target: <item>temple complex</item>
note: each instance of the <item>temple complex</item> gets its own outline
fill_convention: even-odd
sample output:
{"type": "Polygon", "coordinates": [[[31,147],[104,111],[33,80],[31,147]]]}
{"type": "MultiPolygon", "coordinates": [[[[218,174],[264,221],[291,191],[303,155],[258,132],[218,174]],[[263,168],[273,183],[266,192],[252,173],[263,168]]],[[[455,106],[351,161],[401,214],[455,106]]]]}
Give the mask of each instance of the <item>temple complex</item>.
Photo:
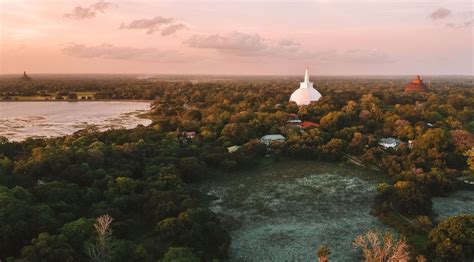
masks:
{"type": "Polygon", "coordinates": [[[414,80],[409,84],[405,86],[405,92],[427,92],[428,90],[427,86],[423,83],[423,81],[420,76],[421,75],[417,75],[417,79],[414,80]]]}
{"type": "Polygon", "coordinates": [[[28,81],[32,80],[31,77],[29,77],[26,73],[26,71],[24,71],[24,73],[22,77],[19,79],[28,81]]]}
{"type": "Polygon", "coordinates": [[[300,87],[296,90],[294,91],[290,97],[290,101],[294,102],[298,105],[307,105],[314,101],[318,101],[321,97],[321,94],[314,88],[313,87],[313,83],[309,81],[309,77],[308,68],[306,68],[304,80],[305,81],[300,83],[300,87]]]}

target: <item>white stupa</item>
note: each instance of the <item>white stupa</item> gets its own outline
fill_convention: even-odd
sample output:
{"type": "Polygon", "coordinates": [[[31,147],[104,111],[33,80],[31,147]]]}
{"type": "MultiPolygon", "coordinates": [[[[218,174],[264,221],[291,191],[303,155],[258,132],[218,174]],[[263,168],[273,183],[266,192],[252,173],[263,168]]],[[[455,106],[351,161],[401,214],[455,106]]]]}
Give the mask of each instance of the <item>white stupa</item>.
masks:
{"type": "Polygon", "coordinates": [[[314,101],[318,101],[321,97],[321,95],[317,90],[313,88],[313,83],[308,81],[310,80],[309,79],[308,68],[306,68],[304,82],[300,82],[300,88],[294,91],[290,97],[290,101],[294,101],[297,105],[307,105],[314,101]]]}

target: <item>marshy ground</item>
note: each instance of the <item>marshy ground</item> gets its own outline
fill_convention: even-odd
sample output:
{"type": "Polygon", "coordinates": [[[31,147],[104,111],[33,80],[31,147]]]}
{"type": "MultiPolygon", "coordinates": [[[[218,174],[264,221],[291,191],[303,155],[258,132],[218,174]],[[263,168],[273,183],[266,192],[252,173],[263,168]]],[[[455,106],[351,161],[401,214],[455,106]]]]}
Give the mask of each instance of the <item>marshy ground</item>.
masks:
{"type": "Polygon", "coordinates": [[[445,219],[450,216],[458,215],[463,214],[474,214],[474,191],[465,190],[461,190],[453,193],[445,197],[436,197],[432,199],[433,205],[433,212],[437,215],[437,219],[440,220],[445,219]]]}
{"type": "Polygon", "coordinates": [[[306,161],[285,160],[278,163],[272,163],[256,169],[233,174],[225,174],[214,180],[199,185],[200,190],[216,198],[211,204],[211,209],[220,215],[231,232],[232,242],[230,249],[230,261],[316,261],[315,249],[324,244],[332,250],[331,261],[358,261],[359,252],[353,248],[352,241],[358,235],[372,228],[384,230],[388,229],[370,214],[377,184],[381,181],[381,175],[344,163],[329,163],[306,161]]]}

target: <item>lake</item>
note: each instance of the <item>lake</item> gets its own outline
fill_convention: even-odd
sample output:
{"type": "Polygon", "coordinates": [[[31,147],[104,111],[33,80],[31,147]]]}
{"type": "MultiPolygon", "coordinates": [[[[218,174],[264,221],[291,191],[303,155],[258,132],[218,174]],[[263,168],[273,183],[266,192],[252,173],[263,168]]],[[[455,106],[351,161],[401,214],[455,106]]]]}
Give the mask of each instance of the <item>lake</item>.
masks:
{"type": "Polygon", "coordinates": [[[384,231],[389,229],[370,214],[376,188],[381,179],[370,171],[344,163],[326,163],[314,161],[302,161],[288,160],[256,169],[234,174],[222,174],[217,178],[198,185],[198,189],[216,198],[211,203],[211,210],[217,213],[223,220],[224,224],[231,234],[230,261],[317,261],[315,252],[323,243],[331,249],[330,261],[361,261],[359,251],[353,248],[352,241],[359,235],[370,229],[377,229],[384,231]]]}
{"type": "Polygon", "coordinates": [[[88,126],[95,126],[100,130],[104,130],[114,128],[133,128],[139,125],[149,125],[152,120],[140,118],[138,116],[149,111],[150,107],[150,102],[122,101],[79,101],[75,102],[61,101],[40,101],[38,102],[0,102],[0,136],[5,136],[11,141],[20,141],[30,137],[56,137],[71,134],[88,126]]]}

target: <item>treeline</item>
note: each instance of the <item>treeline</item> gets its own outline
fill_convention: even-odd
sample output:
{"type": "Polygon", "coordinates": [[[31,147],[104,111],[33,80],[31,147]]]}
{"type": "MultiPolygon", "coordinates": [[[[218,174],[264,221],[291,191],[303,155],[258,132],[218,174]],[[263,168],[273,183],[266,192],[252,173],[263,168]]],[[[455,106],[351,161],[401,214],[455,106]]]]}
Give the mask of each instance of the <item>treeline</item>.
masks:
{"type": "MultiPolygon", "coordinates": [[[[163,97],[163,89],[170,88],[186,88],[198,86],[234,86],[263,88],[267,87],[280,93],[277,94],[288,95],[298,87],[302,77],[234,77],[234,79],[227,77],[206,80],[204,77],[195,76],[196,80],[189,81],[186,76],[169,78],[178,80],[169,80],[163,77],[152,79],[139,79],[130,75],[76,75],[56,76],[40,75],[32,77],[34,81],[22,81],[19,76],[0,76],[0,98],[11,96],[28,96],[41,95],[47,93],[94,92],[98,99],[138,99],[151,100],[163,97]]],[[[414,102],[416,100],[408,98],[404,101],[392,96],[394,90],[398,91],[403,90],[403,86],[410,81],[410,77],[326,77],[314,79],[315,84],[321,92],[338,94],[349,98],[353,95],[359,95],[376,91],[384,102],[392,103],[396,100],[402,104],[414,102]]],[[[433,81],[428,81],[431,89],[437,92],[448,92],[454,89],[466,90],[472,87],[472,77],[432,77],[433,81]]],[[[287,102],[286,96],[282,101],[287,102]]]]}
{"type": "MultiPolygon", "coordinates": [[[[231,83],[197,84],[190,88],[164,88],[163,97],[154,103],[153,114],[157,119],[154,128],[168,132],[175,130],[196,131],[198,135],[196,141],[203,144],[216,143],[225,146],[240,145],[267,134],[283,134],[287,140],[283,143],[274,143],[268,152],[276,158],[289,157],[335,161],[349,155],[357,158],[367,165],[377,167],[382,175],[386,175],[388,183],[380,184],[373,211],[385,222],[398,228],[402,234],[409,236],[409,243],[415,246],[417,252],[431,255],[445,260],[460,259],[465,255],[472,256],[472,247],[468,250],[449,247],[429,239],[429,233],[436,225],[436,218],[432,211],[431,197],[444,196],[460,187],[460,182],[456,178],[463,176],[473,176],[474,169],[472,149],[474,145],[474,90],[464,84],[445,83],[441,86],[433,87],[429,93],[403,93],[403,86],[393,85],[387,80],[378,87],[367,87],[368,83],[361,80],[351,86],[342,85],[337,88],[327,86],[317,87],[324,96],[321,100],[306,107],[298,107],[286,100],[293,89],[281,83],[231,83]],[[304,121],[317,122],[321,126],[303,130],[286,122],[295,116],[304,121]],[[402,143],[397,148],[385,149],[379,145],[379,138],[398,138],[402,143]],[[415,222],[411,225],[398,218],[399,213],[415,222]]],[[[464,247],[469,246],[472,240],[463,239],[464,247]]]]}
{"type": "MultiPolygon", "coordinates": [[[[52,261],[67,256],[75,260],[88,260],[84,248],[87,243],[94,242],[93,225],[96,217],[107,214],[113,217],[110,257],[118,261],[147,261],[169,257],[184,257],[206,261],[225,258],[230,240],[215,214],[208,210],[206,197],[192,190],[188,183],[211,178],[211,174],[251,167],[267,154],[276,159],[283,157],[338,161],[349,155],[370,166],[377,167],[388,182],[380,185],[374,212],[384,221],[397,227],[421,253],[447,261],[472,257],[473,252],[444,246],[439,237],[429,238],[429,233],[436,225],[431,208],[431,197],[447,194],[458,187],[457,177],[473,174],[473,154],[466,153],[474,147],[474,90],[468,79],[443,79],[433,82],[429,94],[404,94],[402,79],[363,79],[328,78],[315,83],[324,98],[304,108],[288,102],[289,95],[298,85],[299,79],[225,81],[192,83],[184,81],[172,82],[125,79],[41,80],[18,84],[15,80],[1,80],[0,92],[46,91],[96,91],[98,98],[154,99],[150,117],[154,120],[152,125],[131,130],[115,130],[104,132],[86,130],[67,137],[52,139],[27,140],[21,143],[0,142],[0,180],[1,184],[0,227],[1,242],[8,244],[0,246],[0,258],[14,257],[19,258],[45,257],[52,261]],[[286,137],[285,143],[274,143],[268,148],[259,142],[260,136],[279,133],[286,137]],[[392,137],[405,142],[393,149],[383,149],[378,143],[382,137],[392,137]],[[296,117],[301,120],[319,123],[319,127],[313,127],[304,130],[287,122],[296,117]],[[397,213],[416,221],[419,226],[409,226],[394,219],[397,213]],[[229,153],[228,146],[242,146],[235,152],[229,153]]],[[[469,239],[459,240],[458,246],[469,246],[469,239]]]]}
{"type": "Polygon", "coordinates": [[[219,219],[207,209],[207,198],[189,188],[186,183],[207,177],[209,168],[226,168],[226,162],[231,161],[237,165],[249,165],[266,151],[259,143],[250,143],[237,155],[225,155],[226,149],[216,146],[200,146],[182,141],[171,134],[158,132],[154,129],[141,127],[133,130],[116,130],[103,133],[87,130],[62,138],[43,140],[27,140],[21,143],[9,143],[4,140],[0,143],[0,208],[0,259],[8,261],[14,257],[28,261],[89,261],[84,247],[96,241],[93,225],[96,217],[107,214],[113,218],[109,257],[110,261],[153,261],[166,255],[168,251],[174,253],[179,252],[203,261],[225,258],[230,241],[228,233],[220,224],[219,219]]]}

